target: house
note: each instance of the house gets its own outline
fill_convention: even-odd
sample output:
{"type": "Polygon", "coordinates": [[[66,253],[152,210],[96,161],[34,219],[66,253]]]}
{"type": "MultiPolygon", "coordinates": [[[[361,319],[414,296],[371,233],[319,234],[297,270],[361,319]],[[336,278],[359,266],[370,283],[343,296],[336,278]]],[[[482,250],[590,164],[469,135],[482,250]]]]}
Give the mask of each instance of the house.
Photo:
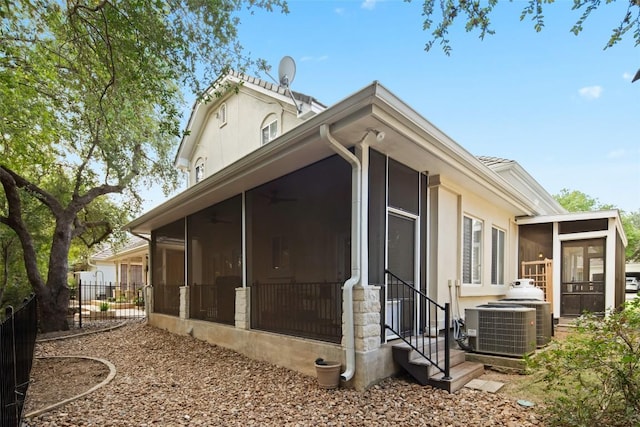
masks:
{"type": "Polygon", "coordinates": [[[148,242],[141,237],[129,235],[123,243],[117,246],[105,245],[89,257],[86,270],[74,272],[74,277],[77,281],[85,284],[83,296],[83,300],[126,297],[128,299],[133,299],[138,290],[147,284],[148,256],[148,242]]]}
{"type": "MultiPolygon", "coordinates": [[[[182,193],[129,223],[129,231],[151,236],[150,281],[151,325],[188,335],[314,376],[314,359],[337,360],[343,364],[342,381],[361,390],[405,367],[402,342],[428,359],[435,368],[426,373],[414,368],[418,380],[451,390],[458,388],[442,382],[464,381],[454,372],[449,334],[443,333],[465,309],[504,297],[511,282],[522,275],[527,262],[568,259],[575,265],[566,284],[584,284],[585,278],[602,281],[606,306],[617,304],[618,262],[620,249],[625,243],[617,212],[571,217],[517,162],[473,156],[377,81],[328,108],[311,97],[233,71],[216,81],[209,92],[223,95],[195,106],[176,156],[176,166],[188,174],[190,186],[182,193]],[[601,262],[589,266],[566,242],[604,240],[601,262]],[[584,276],[573,276],[579,269],[584,276]]],[[[560,313],[566,288],[545,282],[555,313],[560,313]]],[[[538,281],[546,276],[550,263],[535,267],[538,281]]],[[[586,300],[578,303],[582,308],[595,306],[586,300]]],[[[553,268],[552,279],[565,270],[553,268]]],[[[592,246],[582,246],[591,257],[592,246]]]]}

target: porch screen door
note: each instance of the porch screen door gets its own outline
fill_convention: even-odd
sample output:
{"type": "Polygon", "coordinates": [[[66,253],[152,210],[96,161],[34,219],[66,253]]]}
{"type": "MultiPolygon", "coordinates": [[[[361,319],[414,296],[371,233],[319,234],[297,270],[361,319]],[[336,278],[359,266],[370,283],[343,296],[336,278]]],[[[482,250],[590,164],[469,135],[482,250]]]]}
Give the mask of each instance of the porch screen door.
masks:
{"type": "Polygon", "coordinates": [[[562,243],[561,292],[561,316],[579,316],[585,311],[596,313],[602,313],[605,309],[604,253],[605,239],[594,239],[592,240],[568,241],[562,243]]]}
{"type": "MultiPolygon", "coordinates": [[[[408,284],[414,286],[418,284],[417,264],[416,260],[417,250],[417,217],[390,210],[388,214],[387,263],[387,269],[396,276],[408,284]]],[[[413,299],[403,297],[401,289],[388,289],[386,293],[386,322],[396,330],[404,329],[400,332],[412,331],[415,326],[412,321],[414,312],[413,299]]],[[[387,338],[392,337],[393,333],[387,329],[387,338]]]]}

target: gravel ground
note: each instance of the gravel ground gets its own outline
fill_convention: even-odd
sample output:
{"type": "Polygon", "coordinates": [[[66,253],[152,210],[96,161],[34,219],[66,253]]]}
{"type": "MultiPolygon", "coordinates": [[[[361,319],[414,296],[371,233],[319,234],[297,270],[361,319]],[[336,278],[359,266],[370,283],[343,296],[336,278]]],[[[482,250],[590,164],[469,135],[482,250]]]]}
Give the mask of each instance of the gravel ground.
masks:
{"type": "MultiPolygon", "coordinates": [[[[324,390],[318,387],[315,379],[284,368],[252,360],[232,351],[210,345],[187,336],[177,336],[138,321],[111,331],[37,344],[35,356],[81,355],[106,359],[116,365],[117,373],[113,381],[85,397],[29,420],[28,426],[266,426],[393,426],[538,426],[543,424],[537,412],[541,407],[525,408],[518,406],[516,397],[463,389],[454,394],[419,385],[406,378],[389,378],[363,392],[348,389],[324,390]]],[[[35,363],[33,373],[34,385],[28,392],[25,413],[40,409],[45,402],[37,396],[53,389],[73,392],[69,374],[57,372],[46,363],[35,363]]],[[[101,376],[94,372],[94,383],[101,376]]],[[[91,372],[91,363],[84,367],[91,372]]]]}

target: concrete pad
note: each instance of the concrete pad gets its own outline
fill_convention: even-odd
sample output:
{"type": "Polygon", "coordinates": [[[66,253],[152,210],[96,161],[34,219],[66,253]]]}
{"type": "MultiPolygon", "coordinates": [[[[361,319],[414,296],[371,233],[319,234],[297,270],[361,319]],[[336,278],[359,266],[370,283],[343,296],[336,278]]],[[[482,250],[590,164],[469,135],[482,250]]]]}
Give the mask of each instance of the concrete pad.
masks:
{"type": "Polygon", "coordinates": [[[500,382],[477,379],[474,379],[465,385],[465,387],[476,390],[484,391],[490,393],[495,393],[505,384],[500,382]]]}

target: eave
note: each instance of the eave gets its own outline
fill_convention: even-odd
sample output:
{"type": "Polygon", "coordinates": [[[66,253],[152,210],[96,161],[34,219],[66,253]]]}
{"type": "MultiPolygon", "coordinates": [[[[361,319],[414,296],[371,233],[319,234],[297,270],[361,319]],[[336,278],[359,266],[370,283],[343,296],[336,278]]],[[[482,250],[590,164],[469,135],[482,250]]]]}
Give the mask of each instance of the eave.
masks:
{"type": "Polygon", "coordinates": [[[371,142],[371,147],[398,160],[419,171],[442,175],[462,183],[473,191],[512,212],[514,216],[529,216],[539,214],[538,208],[494,172],[376,81],[369,85],[225,168],[129,223],[126,228],[136,233],[146,233],[252,188],[332,155],[333,151],[320,141],[319,130],[321,124],[329,124],[334,137],[348,148],[363,140],[370,128],[386,132],[386,137],[381,143],[371,142]]]}

